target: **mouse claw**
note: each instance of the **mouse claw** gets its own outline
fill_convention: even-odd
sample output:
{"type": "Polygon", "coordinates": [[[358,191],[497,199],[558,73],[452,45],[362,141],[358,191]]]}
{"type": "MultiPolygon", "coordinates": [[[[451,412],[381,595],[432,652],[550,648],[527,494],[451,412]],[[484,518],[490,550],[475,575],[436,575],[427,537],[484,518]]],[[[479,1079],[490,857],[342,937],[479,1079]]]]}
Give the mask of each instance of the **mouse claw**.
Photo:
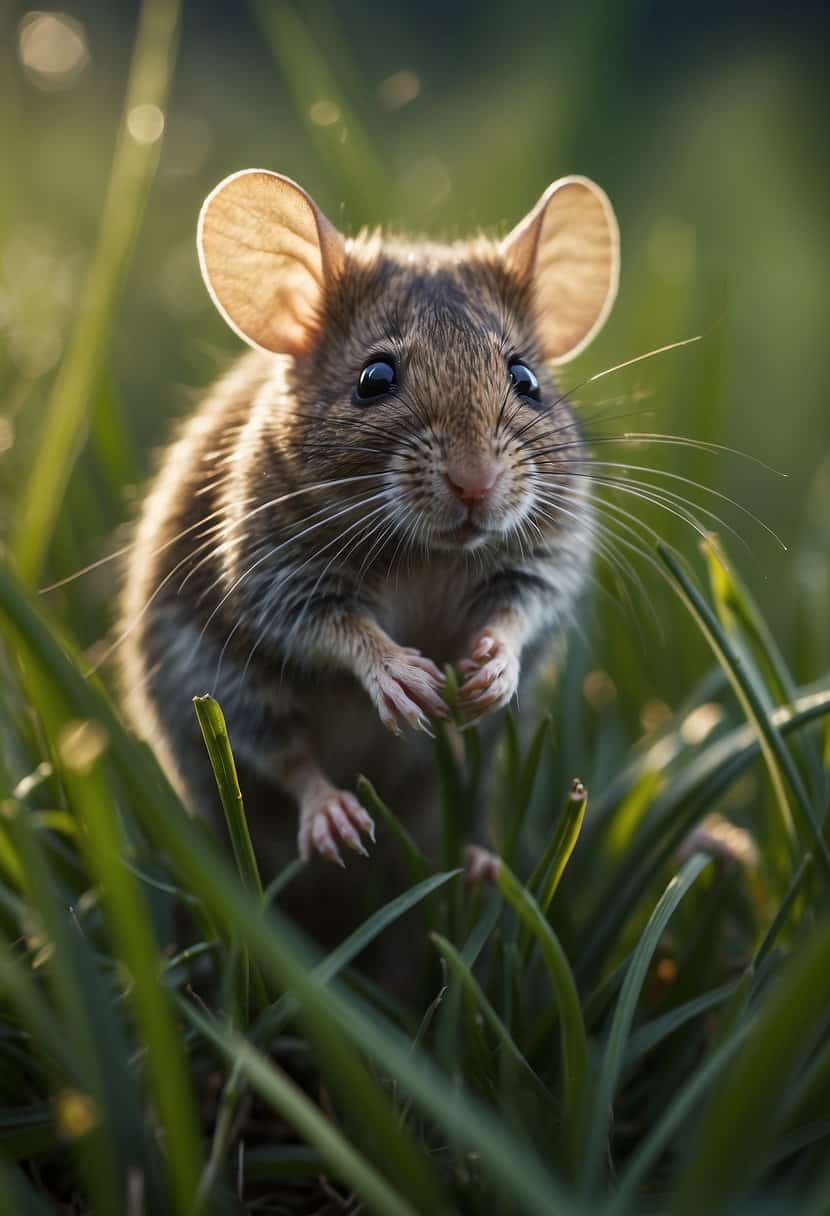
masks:
{"type": "Polygon", "coordinates": [[[400,734],[400,719],[411,727],[434,737],[428,718],[446,719],[450,710],[440,694],[446,678],[434,663],[412,648],[397,648],[378,667],[367,684],[367,688],[374,700],[383,724],[396,735],[400,734]]]}
{"type": "Polygon", "coordinates": [[[503,642],[497,640],[486,630],[479,638],[474,640],[470,658],[463,659],[457,666],[465,677],[459,687],[457,703],[464,720],[461,729],[466,729],[474,725],[485,715],[506,706],[518,690],[520,664],[518,655],[503,642]]]}
{"type": "Polygon", "coordinates": [[[317,789],[301,804],[300,823],[298,842],[300,856],[307,861],[315,853],[341,867],[346,868],[338,846],[342,844],[364,857],[369,857],[368,852],[361,838],[361,833],[367,836],[371,842],[375,843],[375,831],[374,822],[353,794],[326,785],[317,789]]]}
{"type": "Polygon", "coordinates": [[[480,636],[472,652],[472,659],[476,662],[481,662],[493,654],[497,646],[495,638],[487,632],[480,636]]]}

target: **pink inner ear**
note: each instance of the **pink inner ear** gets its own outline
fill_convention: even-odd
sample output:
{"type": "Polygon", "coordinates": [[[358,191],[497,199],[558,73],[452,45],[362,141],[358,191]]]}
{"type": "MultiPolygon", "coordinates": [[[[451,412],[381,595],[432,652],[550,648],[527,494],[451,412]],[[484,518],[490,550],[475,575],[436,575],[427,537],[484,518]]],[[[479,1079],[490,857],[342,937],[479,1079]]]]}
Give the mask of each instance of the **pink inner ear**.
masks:
{"type": "Polygon", "coordinates": [[[532,276],[537,327],[547,357],[560,363],[575,356],[587,345],[604,323],[616,295],[619,271],[619,233],[613,210],[604,192],[586,178],[575,177],[558,180],[542,196],[536,206],[502,242],[501,250],[509,267],[522,277],[532,276]]]}
{"type": "Polygon", "coordinates": [[[206,200],[200,217],[198,241],[202,272],[215,304],[231,327],[250,344],[277,353],[297,354],[307,350],[313,341],[315,321],[325,283],[341,271],[344,257],[343,239],[303,190],[288,179],[266,171],[252,170],[236,174],[219,185],[206,200]]]}

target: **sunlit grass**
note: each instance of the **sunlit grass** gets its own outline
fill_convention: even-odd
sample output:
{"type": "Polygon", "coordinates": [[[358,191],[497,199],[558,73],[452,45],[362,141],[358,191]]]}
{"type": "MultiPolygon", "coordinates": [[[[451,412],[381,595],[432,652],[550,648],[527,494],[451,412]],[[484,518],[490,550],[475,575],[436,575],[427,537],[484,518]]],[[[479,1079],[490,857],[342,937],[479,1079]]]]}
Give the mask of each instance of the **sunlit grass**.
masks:
{"type": "MultiPolygon", "coordinates": [[[[200,195],[242,155],[296,175],[328,171],[355,224],[395,213],[434,230],[514,220],[557,171],[586,168],[621,196],[629,273],[621,311],[583,376],[699,330],[704,341],[582,393],[584,416],[664,411],[659,426],[637,417],[617,423],[626,430],[682,430],[713,443],[801,442],[791,422],[785,435],[747,362],[767,357],[742,310],[752,304],[744,286],[723,314],[711,244],[725,226],[740,252],[747,197],[771,219],[784,195],[809,231],[809,213],[771,163],[777,196],[729,168],[727,186],[706,178],[719,219],[692,217],[695,139],[753,166],[766,79],[728,63],[729,90],[681,99],[666,121],[675,170],[652,174],[633,150],[624,173],[594,125],[601,49],[585,16],[559,31],[568,59],[568,99],[549,129],[541,120],[556,80],[545,45],[522,47],[522,139],[497,81],[482,88],[459,62],[457,92],[438,96],[428,68],[407,53],[355,84],[362,50],[321,7],[256,4],[256,22],[286,95],[266,119],[222,89],[229,130],[193,177],[174,175],[193,148],[176,145],[176,110],[165,107],[178,5],[146,3],[121,138],[88,285],[57,368],[44,361],[57,312],[32,312],[30,346],[14,308],[25,285],[5,237],[3,306],[10,356],[1,365],[0,478],[13,544],[0,563],[0,1181],[5,1212],[158,1213],[315,1211],[336,1195],[374,1212],[680,1213],[827,1211],[830,1080],[827,811],[830,788],[827,479],[816,481],[791,583],[782,557],[769,570],[774,587],[800,588],[798,639],[770,626],[747,586],[708,536],[700,583],[671,545],[651,549],[630,604],[602,601],[522,714],[527,731],[507,717],[482,835],[502,862],[481,887],[465,887],[460,868],[481,761],[476,732],[466,733],[462,761],[443,733],[435,744],[444,815],[440,858],[426,858],[368,779],[356,789],[404,861],[410,880],[334,951],[323,955],[280,912],[282,894],[305,863],[293,860],[262,889],[221,708],[208,698],[196,706],[226,812],[231,851],[187,816],[148,750],[130,736],[80,648],[99,634],[110,586],[97,571],[45,601],[28,589],[42,569],[57,579],[111,547],[137,472],[134,438],[157,438],[174,407],[163,392],[198,342],[198,376],[213,373],[202,351],[212,319],[185,311],[189,288],[170,243],[190,241],[200,195]],[[362,975],[359,956],[406,917],[418,974],[404,1003],[362,975]],[[170,178],[163,159],[132,292],[120,299],[160,146],[159,121],[171,140],[170,178]],[[448,96],[475,124],[476,137],[444,130],[448,96]],[[396,71],[411,74],[396,109],[379,86],[396,71]],[[140,399],[143,412],[125,422],[124,403],[140,399]],[[581,145],[586,164],[557,162],[581,145]]],[[[782,506],[781,482],[686,448],[676,468],[757,508],[782,506]]],[[[60,70],[80,87],[98,62],[97,30],[68,28],[64,60],[10,38],[27,73],[60,70]]],[[[765,260],[780,286],[795,255],[790,223],[765,260]]],[[[693,556],[695,536],[664,517],[661,532],[693,556]]],[[[4,72],[0,89],[44,88],[44,82],[4,72]]],[[[818,298],[814,267],[799,262],[803,291],[818,298]]],[[[798,342],[791,311],[772,323],[798,342]]],[[[44,282],[62,276],[41,249],[44,282]]],[[[792,372],[773,369],[776,392],[792,372]]]]}

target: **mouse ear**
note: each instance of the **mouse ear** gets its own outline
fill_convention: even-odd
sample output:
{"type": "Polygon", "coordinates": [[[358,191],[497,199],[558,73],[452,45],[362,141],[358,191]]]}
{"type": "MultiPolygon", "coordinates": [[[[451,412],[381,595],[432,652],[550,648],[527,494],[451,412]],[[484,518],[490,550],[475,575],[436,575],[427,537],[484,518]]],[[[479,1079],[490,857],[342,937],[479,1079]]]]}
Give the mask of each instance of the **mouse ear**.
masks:
{"type": "Polygon", "coordinates": [[[339,274],[344,260],[344,239],[301,187],[286,177],[264,170],[246,170],[227,177],[207,197],[199,215],[197,242],[201,271],[214,303],[230,326],[249,343],[272,352],[298,354],[309,349],[314,339],[318,309],[326,284],[339,274]]]}
{"type": "Polygon", "coordinates": [[[537,325],[546,358],[564,363],[583,350],[603,325],[616,296],[619,276],[619,230],[611,204],[604,191],[586,177],[572,176],[555,181],[544,193],[535,207],[503,241],[500,247],[509,267],[522,278],[530,277],[537,325]]]}

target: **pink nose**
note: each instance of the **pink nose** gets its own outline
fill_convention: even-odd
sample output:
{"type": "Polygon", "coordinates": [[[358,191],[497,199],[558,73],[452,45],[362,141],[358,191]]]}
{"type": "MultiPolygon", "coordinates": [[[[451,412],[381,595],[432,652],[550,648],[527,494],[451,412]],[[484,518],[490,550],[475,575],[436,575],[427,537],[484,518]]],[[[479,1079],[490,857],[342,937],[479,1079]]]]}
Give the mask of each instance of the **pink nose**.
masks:
{"type": "Polygon", "coordinates": [[[487,498],[500,479],[503,471],[495,464],[461,463],[449,464],[446,471],[446,478],[451,490],[461,502],[468,505],[480,502],[487,498]]]}

